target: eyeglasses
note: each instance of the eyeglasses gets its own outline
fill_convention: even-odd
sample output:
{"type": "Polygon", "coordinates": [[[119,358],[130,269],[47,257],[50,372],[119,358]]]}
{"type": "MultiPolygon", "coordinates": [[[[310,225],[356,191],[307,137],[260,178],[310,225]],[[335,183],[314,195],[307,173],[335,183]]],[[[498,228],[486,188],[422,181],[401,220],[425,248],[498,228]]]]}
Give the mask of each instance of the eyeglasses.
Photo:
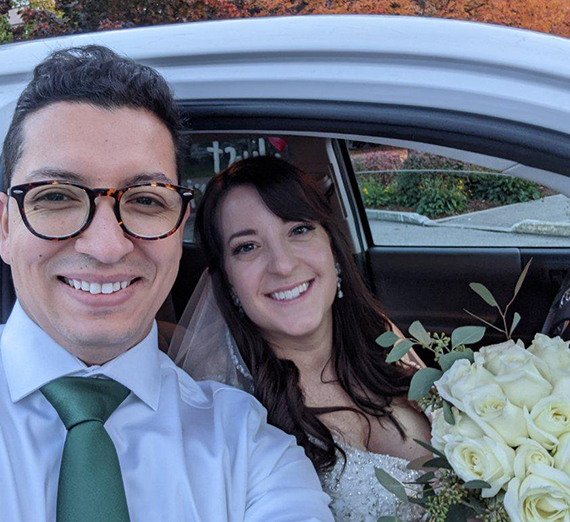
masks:
{"type": "Polygon", "coordinates": [[[23,222],[31,233],[42,239],[58,241],[72,238],[82,233],[90,224],[95,214],[97,197],[110,197],[114,199],[114,213],[119,224],[125,233],[138,239],[153,240],[165,238],[175,233],[181,223],[188,204],[193,196],[193,190],[189,188],[165,183],[155,182],[136,184],[122,189],[104,188],[88,188],[75,183],[60,181],[43,181],[33,183],[11,186],[6,193],[16,200],[23,222]]]}

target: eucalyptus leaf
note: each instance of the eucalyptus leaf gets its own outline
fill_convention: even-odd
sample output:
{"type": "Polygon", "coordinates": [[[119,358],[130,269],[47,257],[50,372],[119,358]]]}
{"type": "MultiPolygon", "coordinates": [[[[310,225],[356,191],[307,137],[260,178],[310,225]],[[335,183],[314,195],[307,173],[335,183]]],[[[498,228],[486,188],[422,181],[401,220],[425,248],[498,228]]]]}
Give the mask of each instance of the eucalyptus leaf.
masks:
{"type": "Polygon", "coordinates": [[[490,484],[484,481],[480,480],[472,480],[465,483],[464,486],[467,489],[487,489],[492,488],[490,484]]]}
{"type": "Polygon", "coordinates": [[[525,279],[529,269],[532,262],[532,257],[525,266],[519,277],[515,286],[514,294],[512,299],[514,300],[520,290],[525,279]]]}
{"type": "Polygon", "coordinates": [[[422,345],[426,347],[430,347],[433,341],[428,333],[420,321],[414,321],[411,325],[409,329],[409,334],[415,338],[422,345]]]}
{"type": "Polygon", "coordinates": [[[409,462],[407,466],[406,465],[407,469],[416,470],[422,470],[424,467],[425,462],[430,461],[433,457],[430,455],[424,455],[424,456],[416,458],[409,462]]]}
{"type": "Polygon", "coordinates": [[[432,446],[419,439],[413,439],[414,441],[415,442],[435,455],[445,458],[445,454],[439,450],[432,446]]]}
{"type": "Polygon", "coordinates": [[[442,371],[446,372],[451,368],[456,361],[462,359],[466,359],[473,363],[474,359],[474,352],[470,349],[466,349],[465,351],[459,352],[452,352],[445,354],[439,358],[439,363],[441,367],[442,371]]]}
{"type": "Polygon", "coordinates": [[[393,332],[389,331],[382,333],[378,338],[374,341],[382,347],[386,348],[392,346],[395,342],[399,340],[400,338],[398,335],[393,332]]]}
{"type": "Polygon", "coordinates": [[[411,381],[408,396],[410,400],[416,401],[426,396],[435,382],[443,375],[443,371],[433,368],[424,368],[414,374],[411,381]]]}
{"type": "Polygon", "coordinates": [[[427,473],[426,473],[418,478],[416,481],[417,483],[424,484],[428,483],[433,479],[435,478],[435,472],[431,471],[427,473]]]}
{"type": "Polygon", "coordinates": [[[428,468],[443,468],[452,470],[453,469],[451,465],[449,463],[446,458],[442,457],[437,457],[435,458],[430,460],[425,463],[425,467],[428,468]]]}
{"type": "Polygon", "coordinates": [[[479,283],[470,283],[470,288],[474,291],[486,302],[491,306],[499,308],[498,304],[490,291],[483,285],[479,283]]]}
{"type": "Polygon", "coordinates": [[[394,494],[401,501],[406,504],[408,503],[408,498],[404,487],[399,481],[395,479],[383,469],[375,467],[375,473],[378,480],[383,487],[388,491],[394,494]]]}
{"type": "Polygon", "coordinates": [[[486,331],[485,327],[479,326],[465,326],[457,328],[453,331],[451,337],[452,345],[452,349],[453,349],[461,345],[467,345],[476,343],[482,339],[486,331]]]}
{"type": "Polygon", "coordinates": [[[409,339],[404,339],[397,342],[389,353],[386,358],[386,362],[391,363],[396,362],[403,358],[409,351],[413,345],[412,341],[408,340],[409,339]]]}
{"type": "Polygon", "coordinates": [[[444,419],[447,423],[451,425],[455,425],[455,417],[453,414],[452,409],[449,403],[445,401],[444,401],[443,405],[444,419]]]}
{"type": "Polygon", "coordinates": [[[473,510],[469,507],[462,504],[454,504],[450,507],[444,522],[466,522],[467,519],[474,514],[473,510]]]}
{"type": "Polygon", "coordinates": [[[520,314],[519,314],[516,312],[515,311],[513,318],[513,319],[509,333],[509,337],[511,337],[515,329],[519,323],[521,318],[520,314]]]}

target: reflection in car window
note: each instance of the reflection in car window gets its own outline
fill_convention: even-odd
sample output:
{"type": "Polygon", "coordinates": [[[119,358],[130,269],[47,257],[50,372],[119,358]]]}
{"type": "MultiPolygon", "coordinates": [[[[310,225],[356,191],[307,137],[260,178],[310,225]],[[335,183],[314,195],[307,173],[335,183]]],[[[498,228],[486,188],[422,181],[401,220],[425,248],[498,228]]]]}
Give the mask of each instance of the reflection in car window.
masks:
{"type": "Polygon", "coordinates": [[[375,244],[395,246],[516,246],[524,247],[555,246],[568,247],[570,243],[570,200],[552,189],[527,180],[503,174],[485,167],[413,149],[357,142],[348,142],[349,151],[375,244]]]}
{"type": "Polygon", "coordinates": [[[194,198],[191,203],[191,214],[184,231],[184,240],[193,241],[193,230],[195,211],[207,184],[211,177],[225,169],[237,161],[251,157],[271,155],[290,161],[291,157],[291,149],[286,138],[275,136],[245,135],[235,136],[202,135],[191,137],[188,146],[189,152],[186,157],[181,181],[183,185],[194,187],[194,198]]]}

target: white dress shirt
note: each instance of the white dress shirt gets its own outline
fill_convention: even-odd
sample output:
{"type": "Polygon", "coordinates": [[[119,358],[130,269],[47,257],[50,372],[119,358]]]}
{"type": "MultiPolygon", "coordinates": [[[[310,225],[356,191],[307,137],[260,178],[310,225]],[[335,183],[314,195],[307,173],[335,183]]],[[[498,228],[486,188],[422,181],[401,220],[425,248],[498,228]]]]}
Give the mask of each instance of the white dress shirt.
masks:
{"type": "Polygon", "coordinates": [[[317,476],[310,462],[291,436],[267,424],[265,409],[248,393],[210,381],[195,382],[158,349],[156,324],[142,342],[103,366],[87,366],[57,344],[25,314],[18,302],[0,335],[0,522],[55,522],[58,478],[66,431],[57,413],[39,390],[44,384],[63,376],[95,377],[102,376],[118,381],[132,392],[104,424],[116,447],[121,467],[131,522],[269,522],[332,521],[327,496],[323,493],[317,476]]]}

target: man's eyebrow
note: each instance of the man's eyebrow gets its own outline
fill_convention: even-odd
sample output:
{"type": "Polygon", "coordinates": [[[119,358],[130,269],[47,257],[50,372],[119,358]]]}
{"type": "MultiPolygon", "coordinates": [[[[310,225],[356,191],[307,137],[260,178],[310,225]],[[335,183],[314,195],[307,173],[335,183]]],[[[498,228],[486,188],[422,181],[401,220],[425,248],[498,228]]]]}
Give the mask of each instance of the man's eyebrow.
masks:
{"type": "MultiPolygon", "coordinates": [[[[27,177],[27,182],[50,180],[57,180],[66,181],[89,185],[89,178],[85,176],[64,169],[48,167],[44,167],[31,172],[27,177]]],[[[128,186],[135,184],[151,182],[161,182],[171,184],[175,184],[172,179],[162,172],[155,172],[153,173],[141,173],[122,180],[120,184],[122,188],[128,186]]],[[[121,188],[119,187],[109,187],[112,188],[121,188]]]]}
{"type": "Polygon", "coordinates": [[[63,169],[49,167],[45,167],[31,172],[27,177],[27,182],[50,180],[60,180],[80,183],[85,181],[84,177],[76,173],[63,169]]]}
{"type": "Polygon", "coordinates": [[[121,186],[127,186],[135,184],[153,182],[160,182],[170,184],[175,184],[175,182],[165,174],[161,172],[155,172],[151,173],[141,173],[128,178],[122,181],[121,186]]]}

